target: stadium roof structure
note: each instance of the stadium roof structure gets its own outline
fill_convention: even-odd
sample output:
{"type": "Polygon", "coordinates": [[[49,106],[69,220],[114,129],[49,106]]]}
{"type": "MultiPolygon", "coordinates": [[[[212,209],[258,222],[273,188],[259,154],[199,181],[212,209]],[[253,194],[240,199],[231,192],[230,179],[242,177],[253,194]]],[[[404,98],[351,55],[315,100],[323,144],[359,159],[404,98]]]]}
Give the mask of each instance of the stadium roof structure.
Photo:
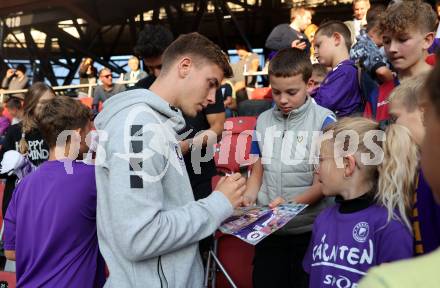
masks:
{"type": "Polygon", "coordinates": [[[235,43],[241,42],[250,47],[263,47],[265,39],[273,27],[289,20],[289,7],[300,6],[316,7],[314,22],[330,17],[343,20],[350,18],[352,0],[180,0],[12,0],[0,0],[0,64],[4,64],[3,59],[27,59],[38,64],[45,77],[54,85],[58,82],[52,68],[56,64],[70,70],[63,83],[68,85],[74,77],[83,57],[91,57],[97,62],[119,73],[123,71],[122,67],[111,61],[110,57],[114,55],[128,55],[132,53],[139,32],[146,23],[161,24],[168,26],[175,36],[194,31],[198,31],[215,41],[224,49],[233,48],[235,43]]]}

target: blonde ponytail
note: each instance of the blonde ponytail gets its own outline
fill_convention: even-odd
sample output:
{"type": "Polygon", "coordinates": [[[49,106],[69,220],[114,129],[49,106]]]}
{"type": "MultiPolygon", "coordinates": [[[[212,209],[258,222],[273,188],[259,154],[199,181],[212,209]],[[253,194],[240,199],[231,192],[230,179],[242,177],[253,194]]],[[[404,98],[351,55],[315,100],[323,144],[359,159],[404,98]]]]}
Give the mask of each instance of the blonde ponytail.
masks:
{"type": "Polygon", "coordinates": [[[26,155],[28,153],[29,149],[29,147],[27,142],[25,138],[25,134],[23,131],[22,134],[21,138],[19,142],[19,152],[24,155],[26,155]]]}
{"type": "MultiPolygon", "coordinates": [[[[396,124],[392,124],[387,128],[385,141],[376,141],[374,142],[382,148],[384,157],[382,163],[378,165],[365,165],[359,161],[358,164],[365,174],[367,180],[371,182],[370,186],[375,193],[376,202],[386,208],[388,212],[388,222],[392,219],[398,219],[412,230],[408,217],[411,207],[411,202],[415,189],[418,164],[419,158],[417,145],[412,139],[410,132],[406,127],[396,124]]],[[[327,126],[324,132],[334,130],[334,136],[343,131],[350,130],[354,130],[359,135],[359,145],[356,154],[363,153],[371,153],[370,149],[368,149],[363,140],[366,134],[373,130],[379,130],[379,123],[365,118],[357,117],[343,118],[336,122],[327,126]]],[[[344,147],[348,146],[347,139],[343,139],[343,143],[338,143],[344,147]]],[[[357,162],[359,158],[357,155],[357,162]]]]}
{"type": "Polygon", "coordinates": [[[28,118],[29,117],[25,117],[22,121],[22,133],[21,138],[19,142],[19,152],[24,155],[26,155],[27,154],[29,150],[29,146],[27,141],[25,138],[26,133],[28,133],[33,129],[35,125],[33,120],[28,118]]]}
{"type": "Polygon", "coordinates": [[[392,219],[399,219],[411,229],[411,225],[408,217],[411,207],[411,201],[415,188],[416,176],[419,158],[417,145],[412,139],[409,131],[406,127],[392,123],[386,130],[386,141],[383,142],[382,147],[384,154],[384,160],[378,167],[379,176],[378,185],[378,190],[376,196],[378,203],[383,205],[388,211],[388,221],[392,219]],[[397,209],[398,215],[394,213],[397,209]]]}

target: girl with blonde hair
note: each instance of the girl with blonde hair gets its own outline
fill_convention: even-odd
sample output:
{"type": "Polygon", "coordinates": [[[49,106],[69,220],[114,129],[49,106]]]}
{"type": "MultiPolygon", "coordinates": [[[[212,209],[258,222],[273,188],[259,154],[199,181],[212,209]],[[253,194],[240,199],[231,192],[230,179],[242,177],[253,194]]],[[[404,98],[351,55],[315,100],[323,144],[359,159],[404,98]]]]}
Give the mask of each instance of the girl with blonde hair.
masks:
{"type": "Polygon", "coordinates": [[[418,162],[418,150],[410,135],[408,129],[403,126],[394,124],[389,126],[385,132],[379,129],[379,123],[363,118],[342,118],[339,122],[331,124],[326,128],[320,151],[319,162],[315,168],[322,186],[323,195],[334,196],[337,204],[323,211],[315,221],[312,234],[312,239],[304,260],[304,268],[310,275],[310,287],[321,287],[335,283],[343,283],[345,287],[354,287],[370,268],[379,264],[412,257],[413,253],[413,242],[410,223],[408,216],[411,206],[411,193],[414,189],[418,162]]]}

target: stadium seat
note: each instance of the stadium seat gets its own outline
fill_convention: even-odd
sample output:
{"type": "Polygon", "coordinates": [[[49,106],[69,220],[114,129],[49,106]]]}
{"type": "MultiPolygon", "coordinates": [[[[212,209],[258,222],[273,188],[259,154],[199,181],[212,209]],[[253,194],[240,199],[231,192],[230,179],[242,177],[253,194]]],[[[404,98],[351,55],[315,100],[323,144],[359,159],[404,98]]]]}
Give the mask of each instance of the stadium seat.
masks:
{"type": "Polygon", "coordinates": [[[271,108],[272,106],[272,100],[244,100],[238,104],[238,109],[237,107],[238,115],[241,116],[252,116],[256,117],[262,113],[263,112],[271,108]]]}
{"type": "MultiPolygon", "coordinates": [[[[210,253],[205,284],[210,280],[210,287],[222,288],[231,287],[231,281],[237,287],[249,288],[252,287],[252,264],[254,253],[254,246],[250,245],[234,236],[217,232],[214,238],[214,245],[210,253]],[[220,268],[224,268],[224,271],[220,268]]],[[[252,163],[250,152],[251,151],[252,139],[256,123],[256,117],[233,117],[227,119],[224,126],[224,132],[222,136],[222,140],[215,146],[215,150],[214,158],[218,172],[228,173],[241,172],[246,172],[252,163]]],[[[214,189],[222,176],[218,175],[213,177],[211,182],[214,189]]]]}
{"type": "Polygon", "coordinates": [[[4,109],[2,115],[3,116],[7,118],[11,121],[12,121],[12,117],[13,118],[9,112],[5,104],[4,109]]]}
{"type": "Polygon", "coordinates": [[[432,66],[434,66],[436,63],[437,58],[435,54],[431,54],[429,55],[428,55],[425,61],[427,61],[425,62],[432,66]]]}
{"type": "Polygon", "coordinates": [[[211,279],[211,287],[220,288],[227,288],[232,287],[232,282],[236,287],[245,288],[252,288],[252,271],[253,267],[252,265],[254,254],[254,246],[251,245],[239,239],[234,236],[217,232],[215,235],[215,240],[214,251],[210,251],[217,257],[218,262],[213,259],[213,255],[211,255],[212,263],[213,264],[210,268],[211,273],[215,270],[215,274],[211,279]]]}
{"type": "MultiPolygon", "coordinates": [[[[81,97],[83,98],[78,98],[79,101],[89,108],[92,109],[93,99],[92,97],[81,97]]],[[[103,103],[101,102],[99,102],[98,110],[101,111],[102,109],[103,103]]]]}
{"type": "Polygon", "coordinates": [[[272,99],[272,89],[269,87],[264,87],[260,88],[255,88],[252,92],[249,98],[251,100],[259,100],[268,99],[272,99]]]}
{"type": "Polygon", "coordinates": [[[222,135],[221,141],[215,145],[214,152],[214,159],[218,172],[228,173],[241,172],[246,171],[248,166],[252,165],[252,159],[250,155],[253,135],[256,123],[256,117],[233,117],[227,119],[224,125],[225,129],[222,135]]]}
{"type": "Polygon", "coordinates": [[[216,186],[217,186],[218,183],[221,178],[221,176],[220,175],[216,175],[212,177],[211,182],[211,186],[213,191],[214,191],[216,186]]]}
{"type": "Polygon", "coordinates": [[[11,272],[8,272],[0,271],[0,288],[15,288],[16,286],[16,274],[11,272]]]}
{"type": "Polygon", "coordinates": [[[83,98],[78,98],[79,101],[89,108],[93,108],[92,107],[93,98],[89,97],[81,97],[83,98]]]}

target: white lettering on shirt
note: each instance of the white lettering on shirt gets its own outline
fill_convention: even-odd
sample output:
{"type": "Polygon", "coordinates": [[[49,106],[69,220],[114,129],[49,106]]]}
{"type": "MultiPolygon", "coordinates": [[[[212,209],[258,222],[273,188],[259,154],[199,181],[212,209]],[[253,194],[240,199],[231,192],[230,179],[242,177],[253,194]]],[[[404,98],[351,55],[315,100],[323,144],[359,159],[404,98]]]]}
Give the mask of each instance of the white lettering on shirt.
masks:
{"type": "Polygon", "coordinates": [[[369,247],[361,250],[355,247],[350,247],[343,245],[330,245],[325,242],[326,238],[326,234],[324,234],[319,243],[313,247],[312,257],[314,262],[318,262],[322,261],[327,262],[336,262],[338,254],[340,260],[344,261],[351,265],[363,264],[366,263],[371,265],[373,263],[374,249],[373,241],[370,238],[368,241],[369,247]],[[332,253],[328,253],[329,250],[332,253]]]}

